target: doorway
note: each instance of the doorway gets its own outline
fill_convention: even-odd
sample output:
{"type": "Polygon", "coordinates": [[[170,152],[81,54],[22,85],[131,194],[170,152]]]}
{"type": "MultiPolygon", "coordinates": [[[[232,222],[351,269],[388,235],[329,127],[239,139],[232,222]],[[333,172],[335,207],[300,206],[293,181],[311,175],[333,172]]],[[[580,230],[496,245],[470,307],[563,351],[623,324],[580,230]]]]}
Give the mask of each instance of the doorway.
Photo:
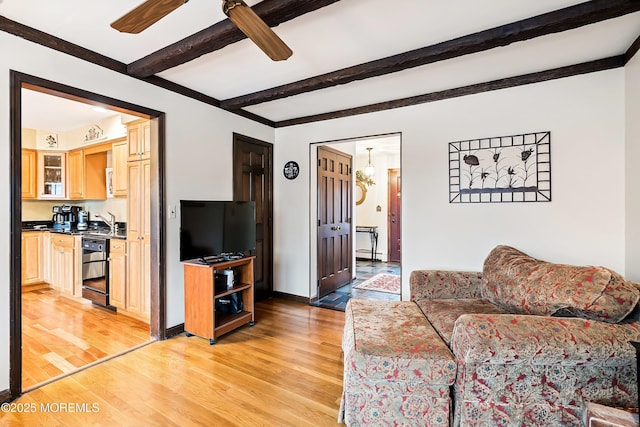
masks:
{"type": "MultiPolygon", "coordinates": [[[[32,188],[32,183],[23,169],[22,143],[23,139],[23,99],[23,91],[28,90],[56,98],[104,108],[108,110],[150,120],[150,133],[149,186],[148,222],[150,233],[145,236],[148,249],[144,264],[148,264],[148,282],[149,321],[146,327],[146,343],[151,339],[164,339],[166,335],[165,318],[165,294],[164,249],[164,227],[160,219],[164,204],[164,113],[22,73],[11,71],[11,162],[12,178],[11,217],[12,231],[11,235],[10,310],[10,390],[12,398],[17,398],[25,389],[23,382],[24,365],[23,357],[29,349],[25,345],[36,346],[38,341],[22,335],[25,327],[37,332],[39,327],[23,321],[41,316],[44,322],[47,314],[39,311],[37,298],[23,298],[23,264],[25,253],[23,249],[23,190],[32,188]]],[[[59,338],[75,343],[78,348],[89,346],[87,353],[94,352],[84,366],[81,355],[71,362],[59,354],[49,354],[54,363],[69,368],[61,375],[53,375],[49,381],[117,355],[109,352],[102,353],[92,350],[89,343],[60,328],[56,332],[59,338]]],[[[80,246],[62,249],[56,262],[60,263],[57,271],[61,274],[70,264],[65,261],[75,262],[72,283],[78,283],[74,278],[82,276],[80,257],[71,254],[81,254],[80,246]]],[[[81,308],[92,308],[91,304],[80,303],[81,299],[59,299],[53,312],[81,308]]],[[[43,202],[36,196],[34,200],[35,205],[46,205],[41,211],[43,216],[51,212],[50,202],[43,202]]],[[[91,126],[86,137],[96,137],[96,147],[99,142],[99,126],[91,126]]],[[[100,325],[106,313],[103,308],[97,308],[90,314],[96,314],[100,325]]],[[[59,143],[55,133],[45,140],[53,145],[59,143]]],[[[92,145],[91,159],[99,158],[92,145]]],[[[80,239],[69,239],[71,245],[75,245],[80,239]]],[[[50,304],[44,304],[45,310],[52,308],[50,304]]],[[[44,301],[49,296],[42,293],[44,301]]],[[[94,161],[89,159],[85,165],[94,161]]],[[[132,346],[128,347],[125,351],[130,351],[132,346]]],[[[67,243],[60,242],[62,247],[67,243]]]]}
{"type": "MultiPolygon", "coordinates": [[[[311,249],[312,271],[310,295],[310,304],[343,311],[347,301],[352,297],[370,299],[401,300],[401,294],[401,178],[401,134],[397,133],[342,140],[330,141],[317,144],[349,154],[353,157],[353,177],[350,184],[353,191],[350,231],[352,242],[350,251],[351,263],[351,275],[347,283],[325,295],[318,292],[317,283],[322,275],[313,273],[315,263],[318,271],[322,262],[320,248],[314,248],[313,244],[320,245],[320,231],[315,228],[321,217],[311,218],[310,235],[313,243],[311,249]]],[[[311,212],[320,211],[314,202],[314,190],[321,194],[321,172],[311,176],[311,212]]],[[[310,155],[312,165],[319,160],[319,154],[315,156],[316,146],[312,144],[310,155]]]]}

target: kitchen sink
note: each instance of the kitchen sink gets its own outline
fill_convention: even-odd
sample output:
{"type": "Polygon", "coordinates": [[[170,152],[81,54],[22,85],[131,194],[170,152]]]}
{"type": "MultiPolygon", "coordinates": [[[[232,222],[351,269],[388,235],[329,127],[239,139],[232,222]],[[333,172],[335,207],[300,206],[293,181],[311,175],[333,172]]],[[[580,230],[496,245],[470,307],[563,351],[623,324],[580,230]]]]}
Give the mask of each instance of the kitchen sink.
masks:
{"type": "Polygon", "coordinates": [[[105,237],[122,238],[122,239],[126,238],[126,234],[122,232],[119,232],[113,233],[108,230],[99,229],[97,230],[84,230],[79,232],[79,234],[89,236],[93,235],[96,236],[105,237]]]}

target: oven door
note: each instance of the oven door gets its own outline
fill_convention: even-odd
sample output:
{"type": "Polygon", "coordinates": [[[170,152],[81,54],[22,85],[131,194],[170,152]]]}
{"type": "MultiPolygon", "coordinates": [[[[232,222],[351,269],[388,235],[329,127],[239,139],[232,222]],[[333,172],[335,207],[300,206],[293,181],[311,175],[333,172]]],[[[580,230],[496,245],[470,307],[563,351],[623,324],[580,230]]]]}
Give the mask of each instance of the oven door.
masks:
{"type": "Polygon", "coordinates": [[[83,287],[82,294],[83,297],[90,300],[94,303],[107,307],[109,306],[108,267],[108,241],[105,239],[85,238],[82,242],[82,283],[83,287]]]}
{"type": "Polygon", "coordinates": [[[106,264],[107,262],[105,252],[94,252],[83,250],[82,260],[82,273],[83,287],[89,288],[106,293],[107,289],[106,281],[107,279],[107,268],[106,264]]]}

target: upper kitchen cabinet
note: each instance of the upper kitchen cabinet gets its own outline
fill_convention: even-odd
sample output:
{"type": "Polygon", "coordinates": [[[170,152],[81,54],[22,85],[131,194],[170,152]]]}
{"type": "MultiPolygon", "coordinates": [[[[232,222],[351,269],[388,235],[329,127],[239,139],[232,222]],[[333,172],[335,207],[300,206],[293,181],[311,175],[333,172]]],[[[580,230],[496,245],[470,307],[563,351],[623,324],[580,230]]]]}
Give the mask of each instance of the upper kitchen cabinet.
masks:
{"type": "Polygon", "coordinates": [[[73,200],[104,200],[107,198],[106,187],[107,151],[111,149],[111,144],[101,144],[83,149],[73,150],[68,153],[68,190],[69,198],[73,200]]]}
{"type": "Polygon", "coordinates": [[[37,196],[41,199],[64,199],[66,196],[66,153],[61,152],[43,151],[38,151],[37,160],[38,174],[37,172],[38,182],[38,189],[37,196]]]}
{"type": "Polygon", "coordinates": [[[127,197],[128,193],[128,177],[127,164],[129,152],[128,151],[128,144],[126,140],[119,142],[114,142],[112,145],[112,150],[113,188],[113,193],[114,197],[127,197]]]}
{"type": "Polygon", "coordinates": [[[128,146],[128,160],[133,161],[149,159],[150,157],[151,145],[150,120],[144,119],[131,122],[127,124],[128,146]]]}
{"type": "Polygon", "coordinates": [[[71,199],[80,199],[84,198],[84,159],[83,150],[74,150],[68,153],[68,173],[69,177],[68,181],[69,197],[71,199]]]}
{"type": "Polygon", "coordinates": [[[22,149],[22,199],[33,199],[37,198],[37,151],[32,149],[22,149]]]}

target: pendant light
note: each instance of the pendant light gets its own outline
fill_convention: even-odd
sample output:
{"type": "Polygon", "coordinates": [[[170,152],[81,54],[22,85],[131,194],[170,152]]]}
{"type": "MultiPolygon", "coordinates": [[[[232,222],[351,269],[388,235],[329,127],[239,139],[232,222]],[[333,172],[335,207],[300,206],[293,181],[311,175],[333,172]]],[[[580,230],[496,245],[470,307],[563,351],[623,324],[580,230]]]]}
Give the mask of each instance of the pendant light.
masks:
{"type": "Polygon", "coordinates": [[[368,165],[366,166],[364,170],[364,174],[369,177],[371,177],[374,175],[375,171],[374,167],[371,162],[371,153],[372,147],[367,147],[368,153],[368,165]]]}

